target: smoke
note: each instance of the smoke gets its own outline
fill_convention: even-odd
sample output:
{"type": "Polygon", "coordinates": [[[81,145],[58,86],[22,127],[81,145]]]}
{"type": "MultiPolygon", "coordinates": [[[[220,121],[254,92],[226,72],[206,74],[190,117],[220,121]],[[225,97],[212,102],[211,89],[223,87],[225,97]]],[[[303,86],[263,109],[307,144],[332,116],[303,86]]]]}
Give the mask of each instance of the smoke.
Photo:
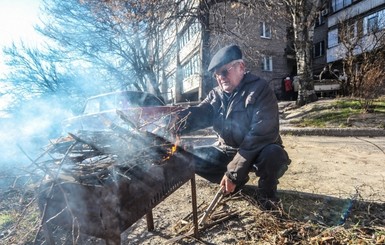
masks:
{"type": "MultiPolygon", "coordinates": [[[[27,174],[31,169],[32,160],[36,158],[41,153],[43,148],[49,144],[51,140],[60,136],[61,130],[61,121],[72,115],[71,111],[56,100],[52,98],[48,99],[30,100],[23,104],[17,112],[7,117],[0,118],[0,148],[1,152],[0,165],[0,189],[14,184],[14,180],[27,174]]],[[[23,182],[22,178],[18,181],[23,182]]]]}

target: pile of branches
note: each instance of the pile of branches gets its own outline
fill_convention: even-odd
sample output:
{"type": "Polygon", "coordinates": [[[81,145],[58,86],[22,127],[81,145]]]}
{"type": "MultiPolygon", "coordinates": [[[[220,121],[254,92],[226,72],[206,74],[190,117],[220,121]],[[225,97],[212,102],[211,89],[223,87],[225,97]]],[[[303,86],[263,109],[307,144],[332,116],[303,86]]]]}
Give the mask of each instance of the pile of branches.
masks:
{"type": "Polygon", "coordinates": [[[66,178],[84,184],[96,185],[109,181],[113,181],[116,176],[128,177],[126,174],[140,162],[142,168],[154,164],[162,164],[170,155],[173,144],[167,141],[162,138],[148,132],[133,131],[133,132],[128,131],[124,134],[111,131],[84,131],[77,134],[77,135],[69,133],[68,137],[59,138],[57,141],[52,143],[48,148],[34,163],[50,178],[55,179],[60,175],[60,178],[66,178]]]}
{"type": "MultiPolygon", "coordinates": [[[[206,233],[204,241],[213,244],[222,244],[229,240],[236,241],[236,244],[358,244],[385,244],[385,221],[384,217],[385,205],[380,203],[367,202],[359,199],[353,200],[333,199],[315,196],[303,196],[297,193],[281,193],[281,202],[274,210],[264,210],[252,194],[254,187],[248,186],[248,190],[240,192],[222,199],[210,218],[207,226],[201,228],[206,233]],[[222,221],[225,216],[226,223],[216,221],[222,221]]],[[[183,219],[174,226],[176,234],[183,234],[185,228],[181,224],[192,225],[183,219]]],[[[194,238],[190,237],[190,241],[184,237],[186,244],[193,244],[194,238]]]]}

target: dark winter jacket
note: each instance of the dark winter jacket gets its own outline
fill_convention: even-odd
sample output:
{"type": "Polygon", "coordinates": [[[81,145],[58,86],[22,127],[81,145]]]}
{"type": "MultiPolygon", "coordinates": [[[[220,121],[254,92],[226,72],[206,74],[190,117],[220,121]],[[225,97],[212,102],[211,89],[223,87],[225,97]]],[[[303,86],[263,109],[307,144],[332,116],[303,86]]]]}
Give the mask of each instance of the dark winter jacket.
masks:
{"type": "Polygon", "coordinates": [[[234,147],[239,150],[233,159],[227,166],[227,175],[231,177],[235,183],[242,182],[246,177],[252,165],[259,153],[266,145],[274,143],[282,144],[279,132],[279,116],[277,100],[274,93],[266,81],[247,72],[240,84],[232,94],[228,96],[218,87],[214,88],[202,102],[197,106],[188,108],[189,115],[184,132],[187,132],[212,126],[215,131],[218,135],[218,140],[221,145],[234,147]]]}

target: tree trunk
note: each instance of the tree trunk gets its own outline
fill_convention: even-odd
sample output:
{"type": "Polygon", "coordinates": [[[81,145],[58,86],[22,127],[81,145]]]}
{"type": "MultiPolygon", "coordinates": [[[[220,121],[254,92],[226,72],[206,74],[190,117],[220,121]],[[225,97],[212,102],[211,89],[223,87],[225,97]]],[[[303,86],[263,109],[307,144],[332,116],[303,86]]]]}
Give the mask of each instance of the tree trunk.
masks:
{"type": "Polygon", "coordinates": [[[318,100],[314,90],[312,67],[312,50],[314,27],[314,23],[321,6],[322,1],[299,0],[301,1],[293,0],[285,0],[286,5],[291,15],[294,34],[294,45],[296,53],[297,73],[299,80],[299,91],[297,103],[299,106],[318,100]]]}
{"type": "Polygon", "coordinates": [[[211,74],[207,70],[209,65],[210,59],[210,33],[209,26],[210,6],[205,1],[201,1],[199,7],[201,15],[200,16],[200,22],[202,27],[201,36],[201,58],[202,62],[201,67],[201,75],[202,77],[200,86],[199,97],[199,101],[206,97],[210,90],[213,88],[211,74]]]}
{"type": "Polygon", "coordinates": [[[296,56],[297,68],[297,72],[299,79],[299,93],[297,101],[297,104],[301,106],[303,105],[318,100],[314,90],[314,85],[312,81],[313,74],[312,73],[312,58],[311,53],[312,49],[311,47],[312,41],[312,37],[308,34],[309,32],[308,28],[301,23],[297,23],[297,30],[295,30],[297,38],[295,40],[295,44],[297,53],[296,56]]]}
{"type": "MultiPolygon", "coordinates": [[[[299,91],[297,101],[297,105],[301,106],[308,103],[316,101],[317,99],[314,89],[312,70],[312,60],[311,55],[308,51],[312,49],[309,47],[309,43],[305,38],[301,42],[297,43],[297,53],[296,57],[297,61],[297,72],[299,79],[299,91]]],[[[302,33],[307,30],[303,30],[302,33]]]]}

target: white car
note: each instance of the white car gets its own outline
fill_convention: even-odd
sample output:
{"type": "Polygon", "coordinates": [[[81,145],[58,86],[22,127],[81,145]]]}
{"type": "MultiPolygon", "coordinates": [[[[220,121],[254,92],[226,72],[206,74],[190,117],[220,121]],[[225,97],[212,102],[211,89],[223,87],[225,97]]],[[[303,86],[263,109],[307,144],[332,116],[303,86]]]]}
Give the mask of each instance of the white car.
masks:
{"type": "Polygon", "coordinates": [[[87,100],[81,115],[67,119],[63,123],[63,133],[74,133],[77,131],[98,131],[111,130],[111,128],[121,127],[125,128],[129,127],[133,127],[140,130],[144,130],[155,133],[158,130],[164,129],[170,119],[169,116],[173,113],[183,108],[179,106],[167,106],[161,99],[154,95],[149,93],[137,91],[122,91],[103,94],[92,97],[87,100]]]}

